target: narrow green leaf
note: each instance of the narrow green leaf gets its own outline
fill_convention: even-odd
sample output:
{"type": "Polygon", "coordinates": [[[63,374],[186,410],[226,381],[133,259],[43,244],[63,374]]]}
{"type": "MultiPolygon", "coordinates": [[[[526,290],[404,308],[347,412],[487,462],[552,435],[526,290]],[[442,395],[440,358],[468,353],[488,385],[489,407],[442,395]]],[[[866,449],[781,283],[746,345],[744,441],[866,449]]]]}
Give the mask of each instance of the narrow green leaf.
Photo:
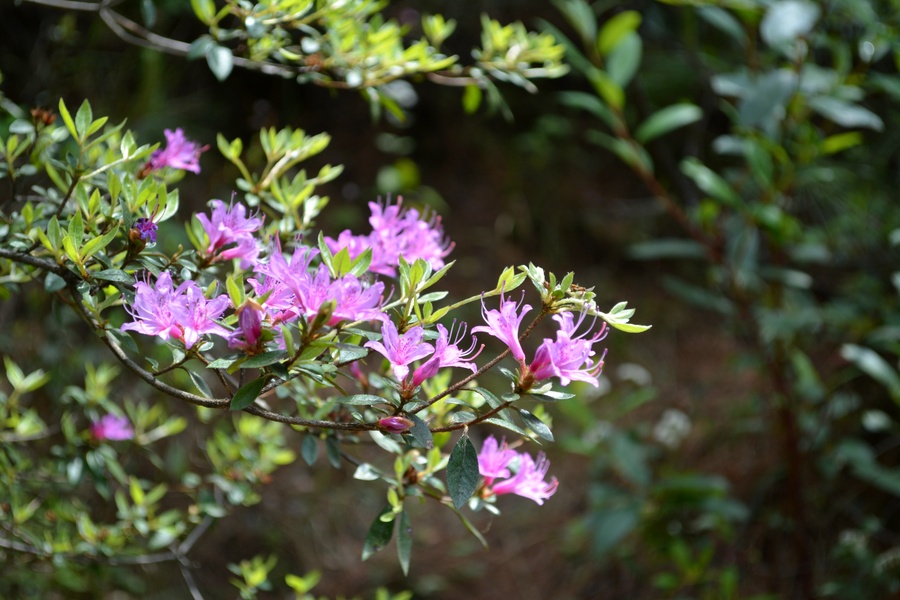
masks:
{"type": "Polygon", "coordinates": [[[454,505],[458,509],[465,505],[468,500],[476,490],[479,478],[477,452],[467,435],[463,435],[451,453],[447,468],[447,476],[448,490],[454,505]]]}
{"type": "Polygon", "coordinates": [[[669,132],[699,120],[703,114],[700,108],[690,103],[681,103],[666,107],[650,115],[637,129],[635,133],[635,139],[641,143],[646,143],[669,132]]]}
{"type": "Polygon", "coordinates": [[[92,111],[88,100],[84,100],[77,112],[75,118],[75,125],[79,140],[83,140],[87,135],[88,130],[93,120],[92,111]]]}
{"type": "Polygon", "coordinates": [[[58,105],[59,111],[68,130],[74,139],[78,139],[78,136],[74,121],[73,120],[62,98],[61,98],[58,105]]]}
{"type": "Polygon", "coordinates": [[[270,350],[249,358],[241,364],[241,368],[259,368],[271,365],[287,358],[287,353],[282,350],[270,350]]]}
{"type": "Polygon", "coordinates": [[[399,513],[397,534],[398,536],[397,542],[398,558],[404,575],[408,575],[412,543],[412,527],[408,513],[404,510],[399,513]]]}
{"type": "Polygon", "coordinates": [[[330,436],[325,439],[326,445],[326,455],[330,463],[334,468],[339,469],[341,465],[341,458],[340,443],[337,438],[333,436],[330,436]]]}
{"type": "Polygon", "coordinates": [[[267,378],[261,377],[250,382],[241,387],[235,394],[230,403],[230,410],[242,410],[252,404],[256,399],[266,383],[267,378]]]}
{"type": "Polygon", "coordinates": [[[548,441],[554,441],[554,437],[549,427],[535,415],[524,409],[519,409],[519,412],[523,420],[528,427],[532,431],[540,437],[548,441]]]}
{"type": "Polygon", "coordinates": [[[362,560],[364,561],[385,547],[390,541],[393,534],[394,524],[394,520],[384,521],[380,517],[392,514],[392,508],[388,505],[376,518],[371,525],[366,537],[362,553],[362,560]]]}
{"type": "Polygon", "coordinates": [[[841,348],[841,356],[884,386],[896,402],[900,403],[900,376],[894,368],[888,362],[872,349],[854,344],[844,344],[841,348]]]}
{"type": "Polygon", "coordinates": [[[301,454],[305,462],[311,467],[316,462],[318,455],[318,445],[317,438],[312,435],[306,435],[303,440],[301,447],[301,454]]]}
{"type": "Polygon", "coordinates": [[[391,404],[389,400],[379,396],[368,394],[356,394],[358,395],[346,396],[339,396],[334,398],[337,403],[346,404],[357,406],[368,406],[382,404],[391,404]]]}
{"type": "Polygon", "coordinates": [[[118,283],[129,284],[134,283],[135,279],[134,275],[132,275],[122,270],[116,269],[105,269],[100,271],[90,272],[93,278],[118,283]]]}
{"type": "Polygon", "coordinates": [[[618,13],[607,21],[601,29],[597,39],[597,48],[601,56],[605,56],[615,48],[628,34],[636,32],[642,21],[642,15],[636,11],[629,10],[618,13]]]}
{"type": "Polygon", "coordinates": [[[192,382],[203,397],[212,398],[212,393],[206,381],[197,373],[191,369],[183,368],[183,370],[187,372],[192,382]]]}
{"type": "Polygon", "coordinates": [[[696,185],[705,193],[717,200],[731,207],[739,207],[742,203],[740,197],[732,188],[725,179],[707,167],[696,158],[685,158],[680,165],[683,173],[693,180],[696,185]]]}

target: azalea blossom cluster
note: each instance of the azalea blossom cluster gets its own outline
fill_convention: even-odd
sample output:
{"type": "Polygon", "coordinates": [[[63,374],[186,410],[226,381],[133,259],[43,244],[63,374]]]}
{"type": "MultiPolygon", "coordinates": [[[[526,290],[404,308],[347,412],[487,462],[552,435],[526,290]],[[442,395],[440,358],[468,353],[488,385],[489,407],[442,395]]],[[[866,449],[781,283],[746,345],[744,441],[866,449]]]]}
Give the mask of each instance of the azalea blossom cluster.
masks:
{"type": "Polygon", "coordinates": [[[166,147],[154,151],[143,171],[157,171],[167,167],[173,169],[190,171],[196,174],[200,174],[199,158],[201,153],[207,150],[210,146],[203,146],[186,138],[181,128],[177,128],[173,131],[165,128],[166,147]]]}
{"type": "MultiPolygon", "coordinates": [[[[403,402],[413,399],[425,381],[447,368],[464,369],[477,376],[480,372],[475,360],[485,348],[474,334],[485,333],[502,341],[519,364],[515,393],[528,393],[535,383],[556,377],[564,386],[575,380],[597,385],[605,354],[598,357],[593,346],[606,336],[606,323],[594,332],[594,323],[585,326],[585,313],[560,312],[551,316],[558,326],[554,337],[543,340],[529,363],[520,341],[520,325],[532,306],[500,296],[500,309],[489,309],[482,297],[483,324],[470,328],[466,323],[454,321],[450,329],[438,323],[430,333],[421,322],[401,320],[398,324],[384,308],[387,280],[397,276],[401,258],[409,264],[421,258],[437,271],[454,245],[446,239],[437,217],[428,218],[413,208],[402,206],[402,199],[396,203],[369,203],[371,232],[361,236],[345,230],[335,239],[323,236],[324,247],[314,248],[297,239],[291,253],[284,252],[277,235],[266,245],[260,241],[264,219],[239,203],[212,200],[210,213],[196,215],[206,239],[198,240],[201,269],[227,260],[238,260],[242,270],[251,272],[246,281],[253,294],[244,300],[244,291],[207,298],[196,281],[187,280],[176,286],[169,271],[160,272],[152,284],[149,278],[136,282],[134,299],[128,310],[133,319],[120,329],[180,341],[190,350],[205,335],[224,337],[229,348],[253,356],[278,347],[285,350],[283,327],[299,321],[306,335],[347,322],[376,322],[380,335],[362,345],[387,360],[403,402]],[[368,250],[372,254],[365,273],[334,271],[328,258],[321,255],[327,250],[333,257],[345,249],[352,262],[368,250]],[[233,309],[235,317],[225,320],[227,310],[233,309]]],[[[555,492],[558,480],[545,481],[549,464],[543,452],[535,458],[489,436],[478,456],[479,471],[483,479],[482,498],[511,493],[532,499],[540,505],[555,492]]],[[[181,130],[166,131],[168,148],[153,154],[150,163],[155,169],[164,166],[193,170],[202,148],[184,139],[181,130]]],[[[135,220],[130,237],[137,252],[156,238],[157,229],[152,216],[135,220]]],[[[400,411],[377,420],[377,427],[388,434],[404,434],[414,426],[411,416],[400,411]]],[[[91,428],[96,439],[125,439],[129,425],[107,418],[91,428]]],[[[348,366],[362,380],[356,360],[348,366]]]]}
{"type": "Polygon", "coordinates": [[[530,305],[501,298],[500,310],[488,310],[483,306],[482,314],[487,325],[474,327],[471,331],[488,333],[505,343],[513,357],[521,363],[519,386],[522,391],[528,391],[534,383],[556,376],[564,386],[573,380],[582,381],[598,387],[599,383],[597,377],[602,370],[606,351],[596,360],[593,345],[607,335],[607,327],[605,321],[596,333],[590,336],[593,325],[580,334],[575,334],[587,317],[582,312],[576,322],[571,312],[556,313],[552,318],[560,324],[555,339],[545,338],[536,352],[533,361],[528,364],[519,337],[519,328],[525,315],[533,309],[530,305]]]}
{"type": "Polygon", "coordinates": [[[478,456],[479,473],[484,479],[481,495],[486,498],[506,494],[513,494],[528,498],[540,505],[557,491],[558,481],[555,476],[547,483],[546,478],[549,467],[549,461],[541,451],[534,460],[529,453],[520,453],[508,447],[505,439],[500,442],[493,436],[489,436],[484,442],[478,456]]]}
{"type": "MultiPolygon", "coordinates": [[[[425,328],[416,324],[401,334],[383,307],[385,283],[348,274],[334,278],[323,260],[314,265],[320,250],[300,243],[287,260],[276,237],[267,256],[261,260],[256,233],[262,226],[263,218],[248,214],[244,205],[213,200],[211,215],[197,215],[209,241],[205,250],[207,263],[233,258],[254,270],[248,281],[259,301],[251,300],[233,308],[227,294],[207,299],[198,285],[189,279],[175,288],[170,272],[161,272],[153,286],[147,280],[136,283],[135,299],[129,310],[134,318],[121,329],[182,341],[190,349],[202,335],[209,334],[227,338],[229,347],[254,355],[264,350],[264,327],[275,329],[284,324],[302,318],[309,322],[321,317],[322,325],[333,326],[346,321],[380,321],[381,341],[369,341],[364,346],[386,357],[405,397],[411,397],[416,388],[443,368],[454,367],[477,372],[474,360],[482,350],[473,334],[465,345],[467,325],[461,322],[453,331],[438,323],[435,344],[424,341],[425,328]],[[230,306],[238,316],[238,327],[231,331],[218,322],[230,306]],[[413,370],[410,378],[411,364],[428,358],[413,370]]],[[[482,313],[486,324],[471,328],[471,334],[483,332],[502,340],[520,364],[519,391],[528,391],[534,383],[556,376],[564,386],[577,379],[598,386],[597,376],[603,367],[603,357],[595,358],[594,344],[606,335],[605,323],[591,336],[591,326],[577,334],[586,317],[582,312],[577,320],[569,311],[552,316],[559,325],[555,339],[544,339],[531,362],[527,363],[519,338],[520,324],[532,306],[501,297],[500,308],[488,310],[482,302],[482,313]]],[[[380,240],[382,268],[389,259],[394,273],[401,257],[407,260],[430,257],[433,267],[441,267],[450,244],[439,245],[444,236],[437,221],[423,222],[415,209],[401,210],[401,203],[387,206],[371,203],[373,226],[377,227],[367,239],[380,240]],[[406,247],[416,251],[411,255],[404,254],[406,247]]],[[[351,236],[341,234],[346,242],[351,236]]]]}
{"type": "Polygon", "coordinates": [[[364,235],[355,235],[349,230],[342,231],[336,240],[326,236],[325,241],[329,249],[334,253],[346,248],[352,260],[369,248],[373,252],[369,271],[391,277],[396,276],[396,269],[401,256],[409,263],[422,258],[436,270],[444,266],[443,258],[451,252],[453,244],[444,239],[439,217],[435,216],[430,220],[423,219],[415,208],[402,208],[402,199],[396,204],[388,204],[384,206],[374,202],[369,203],[371,214],[369,221],[372,227],[371,233],[364,235]]]}
{"type": "Polygon", "coordinates": [[[111,414],[107,414],[91,425],[90,430],[92,437],[98,441],[106,441],[104,440],[117,441],[128,440],[134,438],[134,431],[130,423],[127,418],[111,414]]]}

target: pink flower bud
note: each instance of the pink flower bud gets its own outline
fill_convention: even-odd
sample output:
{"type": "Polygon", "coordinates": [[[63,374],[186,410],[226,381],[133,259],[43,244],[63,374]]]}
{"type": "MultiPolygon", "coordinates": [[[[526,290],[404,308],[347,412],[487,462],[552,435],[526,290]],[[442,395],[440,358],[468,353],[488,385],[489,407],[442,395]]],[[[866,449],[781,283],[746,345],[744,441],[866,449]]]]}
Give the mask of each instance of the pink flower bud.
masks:
{"type": "Polygon", "coordinates": [[[409,430],[414,424],[414,422],[407,418],[400,416],[393,416],[380,419],[378,422],[378,427],[388,433],[397,434],[403,433],[409,430]]]}

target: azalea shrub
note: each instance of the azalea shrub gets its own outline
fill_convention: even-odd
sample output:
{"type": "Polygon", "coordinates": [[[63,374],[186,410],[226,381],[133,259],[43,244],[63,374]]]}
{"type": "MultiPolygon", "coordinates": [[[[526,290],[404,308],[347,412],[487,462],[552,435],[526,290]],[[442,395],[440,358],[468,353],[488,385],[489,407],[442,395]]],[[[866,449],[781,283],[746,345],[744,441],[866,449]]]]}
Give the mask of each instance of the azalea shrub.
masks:
{"type": "MultiPolygon", "coordinates": [[[[396,534],[399,562],[406,573],[415,554],[407,504],[428,497],[456,514],[470,532],[485,541],[466,515],[483,509],[499,514],[497,498],[510,493],[544,504],[559,486],[544,451],[518,447],[554,441],[548,405],[573,395],[560,389],[575,380],[597,387],[606,354],[602,344],[610,327],[627,332],[642,332],[624,301],[603,312],[591,288],[577,284],[571,272],[560,278],[530,263],[502,270],[494,287],[454,299],[438,286],[453,266],[453,242],[445,236],[439,215],[390,198],[370,202],[370,231],[329,234],[315,229],[315,218],[328,201],[311,190],[341,173],[339,167],[325,166],[314,179],[282,167],[324,149],[328,136],[289,129],[260,131],[259,144],[267,161],[258,172],[243,161],[241,140],[217,139],[218,150],[242,172],[230,201],[214,199],[184,227],[192,249],[170,241],[171,223],[180,217],[178,183],[187,172],[197,174],[209,145],[188,139],[180,127],[165,131],[165,143],[140,143],[131,131],[95,116],[87,100],[74,112],[61,100],[56,111],[25,111],[6,101],[3,176],[10,185],[3,199],[0,262],[5,297],[40,291],[60,302],[65,329],[101,342],[109,355],[98,365],[88,363],[84,385],[69,385],[57,403],[31,402],[51,378],[43,366],[27,374],[13,358],[5,357],[8,390],[2,395],[4,526],[0,546],[15,566],[44,570],[50,577],[35,583],[21,567],[6,586],[9,593],[92,588],[91,577],[125,577],[83,568],[98,563],[105,569],[167,561],[179,563],[186,586],[197,589],[186,557],[206,529],[236,506],[253,504],[278,467],[295,461],[294,439],[307,463],[315,464],[321,447],[334,467],[352,466],[357,479],[381,483],[387,501],[362,543],[363,560],[384,547],[396,534]],[[189,436],[200,451],[175,465],[155,448],[172,436],[189,436]],[[138,400],[110,393],[117,375],[154,391],[138,400]],[[483,424],[506,429],[506,438],[489,437],[477,447],[469,433],[483,424]],[[454,314],[472,303],[482,308],[479,323],[467,323],[454,314]],[[536,341],[536,326],[546,320],[552,335],[536,341]],[[49,480],[59,489],[50,496],[41,493],[49,480]],[[503,374],[500,380],[484,377],[494,368],[503,374]]],[[[246,598],[268,587],[272,561],[249,559],[234,568],[234,583],[246,598]]],[[[312,581],[293,574],[285,581],[300,594],[312,581]]]]}

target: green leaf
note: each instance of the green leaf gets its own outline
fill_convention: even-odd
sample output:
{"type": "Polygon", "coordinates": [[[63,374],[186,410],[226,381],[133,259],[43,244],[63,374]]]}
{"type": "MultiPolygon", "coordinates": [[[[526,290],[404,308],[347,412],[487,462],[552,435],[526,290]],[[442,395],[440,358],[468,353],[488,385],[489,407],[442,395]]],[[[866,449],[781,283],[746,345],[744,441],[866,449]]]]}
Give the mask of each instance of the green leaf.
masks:
{"type": "Polygon", "coordinates": [[[54,293],[65,288],[67,284],[66,284],[65,280],[54,273],[48,273],[45,279],[44,286],[46,292],[50,293],[54,293]]]}
{"type": "Polygon", "coordinates": [[[481,90],[477,85],[474,84],[465,86],[462,101],[463,108],[466,114],[474,114],[478,109],[481,103],[483,95],[481,90]]]}
{"type": "Polygon", "coordinates": [[[118,232],[118,226],[116,226],[101,237],[89,240],[83,247],[79,253],[83,261],[105,248],[116,236],[118,232]]]}
{"type": "Polygon", "coordinates": [[[388,505],[376,518],[370,527],[365,540],[362,555],[362,561],[366,560],[377,552],[383,549],[390,541],[393,534],[394,524],[394,520],[384,521],[380,517],[392,514],[394,510],[388,505]]]}
{"type": "Polygon", "coordinates": [[[641,14],[636,11],[631,10],[618,13],[606,22],[600,31],[597,40],[597,48],[601,56],[605,56],[615,48],[628,34],[636,32],[641,23],[642,19],[641,14]]]}
{"type": "Polygon", "coordinates": [[[118,283],[129,284],[134,283],[135,279],[134,275],[128,273],[119,269],[105,269],[100,271],[91,272],[91,275],[96,279],[118,283]]]}
{"type": "Polygon", "coordinates": [[[451,453],[447,467],[447,476],[448,490],[454,505],[458,509],[465,505],[468,500],[476,490],[479,478],[477,453],[468,436],[463,434],[451,453]]]}
{"type": "Polygon", "coordinates": [[[398,528],[397,532],[398,536],[397,544],[398,556],[404,575],[408,575],[412,543],[412,527],[408,513],[405,510],[400,512],[398,520],[398,528]]]}
{"type": "Polygon", "coordinates": [[[339,469],[341,465],[341,460],[340,441],[334,436],[330,436],[325,439],[326,455],[330,463],[335,469],[339,469]]]}
{"type": "Polygon", "coordinates": [[[266,383],[267,378],[261,377],[250,382],[241,387],[235,394],[230,403],[230,410],[242,410],[252,404],[256,399],[266,383]]]}
{"type": "Polygon", "coordinates": [[[81,216],[81,212],[76,210],[70,221],[67,229],[68,235],[75,249],[78,250],[81,246],[84,235],[84,230],[83,221],[81,216]]]}
{"type": "Polygon", "coordinates": [[[585,0],[554,0],[554,4],[559,11],[563,13],[569,23],[579,34],[585,44],[589,44],[597,34],[597,19],[593,9],[585,0]]]}
{"type": "Polygon", "coordinates": [[[74,121],[73,120],[62,98],[61,98],[58,105],[59,111],[68,130],[74,139],[78,139],[78,136],[74,121]]]}
{"type": "Polygon", "coordinates": [[[241,368],[259,368],[271,365],[287,358],[287,353],[282,350],[271,350],[251,357],[241,364],[241,368]]]}
{"type": "Polygon", "coordinates": [[[192,370],[187,368],[182,369],[187,372],[192,382],[203,397],[212,398],[212,393],[207,383],[199,374],[192,370]]]}
{"type": "Polygon", "coordinates": [[[697,121],[703,116],[702,110],[694,104],[682,103],[669,106],[658,111],[649,116],[637,129],[635,133],[635,139],[643,144],[674,130],[697,121]]]}
{"type": "Polygon", "coordinates": [[[423,420],[416,415],[411,414],[407,416],[413,421],[414,425],[409,431],[409,432],[418,443],[423,447],[430,450],[434,447],[433,435],[428,426],[423,420]]]}
{"type": "Polygon", "coordinates": [[[641,63],[643,46],[641,37],[635,33],[628,33],[617,45],[609,55],[606,62],[606,68],[610,78],[622,88],[626,87],[634,77],[641,63]]]}
{"type": "Polygon", "coordinates": [[[872,349],[854,344],[846,344],[841,347],[841,356],[846,360],[877,381],[887,389],[894,401],[900,403],[900,377],[897,372],[888,362],[872,349]]]}
{"type": "Polygon", "coordinates": [[[218,80],[223,81],[230,75],[233,67],[233,55],[229,48],[220,45],[216,45],[209,49],[206,55],[207,62],[210,69],[214,75],[218,80]]]}
{"type": "Polygon", "coordinates": [[[191,0],[191,5],[194,12],[198,19],[206,25],[214,25],[215,9],[215,5],[213,0],[191,0]]]}
{"type": "Polygon", "coordinates": [[[684,174],[693,180],[701,191],[724,204],[736,208],[741,206],[742,202],[740,197],[722,177],[707,167],[696,158],[691,157],[683,160],[681,164],[681,169],[684,174]]]}
{"type": "Polygon", "coordinates": [[[303,440],[301,447],[301,454],[305,462],[311,467],[316,462],[318,455],[318,445],[317,438],[312,435],[306,435],[303,440]]]}
{"type": "Polygon", "coordinates": [[[791,43],[796,39],[806,35],[811,32],[821,13],[820,7],[816,3],[800,0],[781,0],[770,5],[760,24],[760,34],[765,43],[774,47],[791,43]]]}
{"type": "Polygon", "coordinates": [[[78,133],[78,138],[82,139],[86,136],[93,119],[90,103],[85,99],[77,112],[75,118],[75,126],[78,133]]]}
{"type": "Polygon", "coordinates": [[[621,110],[625,104],[625,96],[624,91],[620,85],[607,73],[598,69],[594,69],[588,75],[589,80],[599,95],[608,105],[617,110],[621,110]]]}
{"type": "Polygon", "coordinates": [[[382,404],[392,404],[389,400],[379,396],[368,394],[356,394],[358,395],[346,396],[338,396],[334,398],[335,401],[342,404],[347,404],[357,406],[368,406],[382,404]]]}
{"type": "Polygon", "coordinates": [[[884,129],[884,122],[878,115],[859,105],[836,98],[822,96],[809,99],[809,105],[815,112],[841,126],[849,128],[863,127],[879,131],[884,129]]]}
{"type": "Polygon", "coordinates": [[[549,427],[535,415],[524,409],[519,409],[519,412],[523,420],[530,430],[532,431],[540,437],[548,441],[554,441],[553,435],[549,427]]]}
{"type": "Polygon", "coordinates": [[[599,118],[608,126],[613,129],[620,124],[619,118],[612,113],[606,104],[597,97],[597,95],[584,92],[577,92],[572,91],[559,93],[560,100],[564,105],[583,110],[588,112],[599,118]]]}

